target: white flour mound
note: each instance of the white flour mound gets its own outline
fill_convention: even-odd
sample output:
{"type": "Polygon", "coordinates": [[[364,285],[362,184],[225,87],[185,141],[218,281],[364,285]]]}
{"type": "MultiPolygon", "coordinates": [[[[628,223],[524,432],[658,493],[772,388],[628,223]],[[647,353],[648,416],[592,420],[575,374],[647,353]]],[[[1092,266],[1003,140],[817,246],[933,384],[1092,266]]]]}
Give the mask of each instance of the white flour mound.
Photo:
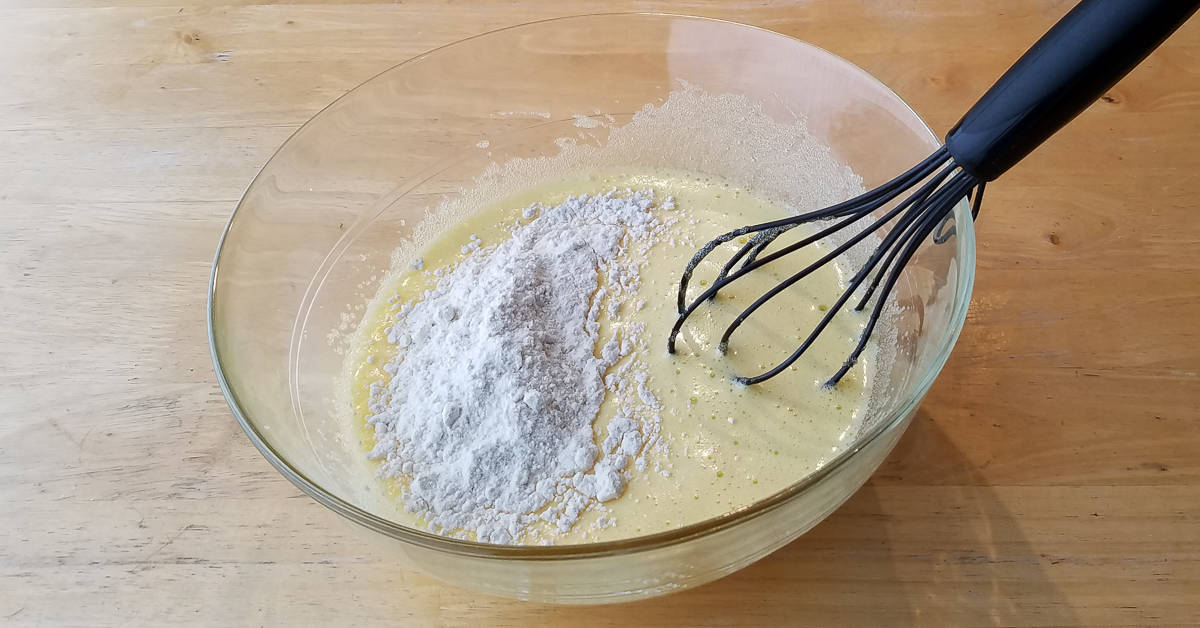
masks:
{"type": "Polygon", "coordinates": [[[384,367],[392,378],[371,388],[368,422],[374,426],[377,443],[370,457],[383,460],[382,474],[408,481],[404,505],[440,532],[495,543],[515,543],[540,520],[567,531],[592,505],[618,497],[624,491],[630,461],[640,469],[646,465],[643,453],[657,438],[658,399],[647,389],[643,329],[631,323],[603,339],[599,316],[620,320],[620,302],[637,292],[640,259],[676,220],[672,198],[655,206],[652,190],[572,197],[556,207],[531,206],[522,214],[533,221],[514,229],[512,238],[490,247],[472,237],[463,262],[441,273],[439,283],[416,302],[402,307],[387,339],[398,347],[398,356],[384,367]],[[593,437],[593,423],[608,393],[614,394],[620,406],[599,449],[593,437]]]}

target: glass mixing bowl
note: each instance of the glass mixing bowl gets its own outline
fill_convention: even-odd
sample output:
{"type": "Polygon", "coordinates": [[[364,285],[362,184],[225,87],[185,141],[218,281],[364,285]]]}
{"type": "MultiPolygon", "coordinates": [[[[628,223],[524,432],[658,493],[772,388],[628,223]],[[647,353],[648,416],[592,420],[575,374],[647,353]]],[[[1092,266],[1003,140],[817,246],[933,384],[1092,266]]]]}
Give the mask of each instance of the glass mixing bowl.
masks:
{"type": "Polygon", "coordinates": [[[610,114],[620,123],[647,103],[661,103],[682,79],[710,93],[741,93],[781,120],[806,117],[809,130],[873,187],[916,163],[940,145],[935,135],[899,97],[861,69],[824,50],[774,32],[717,20],[667,15],[623,14],[560,18],[487,33],[418,56],[376,76],[320,112],[281,147],[250,185],[221,239],[212,274],[208,321],[218,380],[238,421],[267,460],[305,493],[354,524],[367,545],[446,582],[502,596],[560,603],[591,603],[647,597],[701,584],[734,572],[795,539],[831,513],[866,481],[898,440],[948,356],[964,322],[973,278],[976,245],[965,203],[956,207],[957,234],[946,245],[927,243],[910,264],[896,294],[904,312],[899,322],[898,353],[885,402],[872,414],[854,444],[815,473],[746,508],[671,531],[614,542],[549,547],[498,546],[449,539],[396,523],[365,495],[361,453],[343,444],[344,420],[333,400],[343,361],[334,337],[355,327],[366,299],[375,293],[398,239],[411,233],[429,209],[498,161],[558,153],[557,139],[568,135],[603,142],[604,128],[580,129],[574,114],[610,114]]]}

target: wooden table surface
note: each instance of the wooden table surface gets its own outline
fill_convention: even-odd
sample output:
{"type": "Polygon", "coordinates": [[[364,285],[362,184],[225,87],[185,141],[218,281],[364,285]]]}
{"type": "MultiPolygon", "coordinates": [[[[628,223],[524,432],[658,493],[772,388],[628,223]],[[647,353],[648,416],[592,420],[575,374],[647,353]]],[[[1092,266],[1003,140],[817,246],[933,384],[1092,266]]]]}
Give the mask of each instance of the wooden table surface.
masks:
{"type": "Polygon", "coordinates": [[[619,10],[665,10],[723,17],[775,29],[831,49],[881,78],[943,132],[1013,59],[1071,5],[1054,1],[927,0],[774,2],[422,2],[257,4],[226,0],[0,0],[0,465],[0,624],[331,625],[384,623],[457,626],[826,625],[1200,624],[1200,201],[1200,18],[1192,22],[1076,122],[987,191],[972,313],[952,358],[898,448],[862,491],[818,528],[772,556],[718,583],[658,600],[590,609],[555,608],[494,599],[445,586],[363,552],[342,523],[278,475],[241,434],[214,380],[205,332],[205,293],[216,239],[245,185],[281,142],[318,109],[360,82],[410,56],[478,32],[556,15],[619,10]]]}

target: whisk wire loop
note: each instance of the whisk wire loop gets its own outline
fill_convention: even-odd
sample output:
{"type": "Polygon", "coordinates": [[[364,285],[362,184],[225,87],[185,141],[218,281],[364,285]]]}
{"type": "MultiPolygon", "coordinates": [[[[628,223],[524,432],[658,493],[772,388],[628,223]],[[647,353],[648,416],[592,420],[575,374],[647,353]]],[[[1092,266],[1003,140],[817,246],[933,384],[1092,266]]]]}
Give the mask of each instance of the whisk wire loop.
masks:
{"type": "MultiPolygon", "coordinates": [[[[882,186],[845,201],[822,209],[791,217],[736,229],[715,238],[702,247],[689,261],[685,268],[678,293],[677,302],[678,313],[682,316],[686,308],[686,295],[691,276],[697,266],[720,245],[748,234],[778,229],[786,230],[798,225],[819,220],[851,216],[857,219],[902,193],[907,188],[926,177],[950,158],[946,147],[942,146],[920,163],[882,186]]],[[[749,241],[734,257],[739,260],[747,255],[753,244],[749,241]]]]}
{"type": "Polygon", "coordinates": [[[973,191],[973,214],[977,214],[982,194],[982,182],[955,164],[944,146],[905,173],[872,191],[827,208],[789,218],[741,228],[719,236],[701,248],[688,264],[680,283],[677,306],[679,313],[668,339],[668,351],[674,354],[677,337],[689,316],[703,303],[716,297],[719,291],[750,272],[826,238],[874,214],[906,191],[918,186],[911,194],[818,259],[773,287],[743,310],[724,331],[716,348],[722,353],[727,351],[730,337],[745,321],[767,302],[857,245],[886,225],[895,222],[817,325],[790,356],[766,372],[755,376],[738,376],[734,379],[744,384],[758,383],[773,377],[789,367],[806,352],[864,283],[871,279],[854,310],[863,311],[878,291],[878,297],[853,351],[839,370],[825,384],[835,386],[860,357],[884,310],[884,306],[902,270],[922,243],[951,212],[958,201],[973,191]],[[711,285],[689,303],[687,299],[687,289],[694,269],[720,245],[748,234],[753,234],[724,265],[711,285]],[[794,243],[764,255],[768,247],[783,233],[799,225],[824,220],[837,221],[794,243]]]}

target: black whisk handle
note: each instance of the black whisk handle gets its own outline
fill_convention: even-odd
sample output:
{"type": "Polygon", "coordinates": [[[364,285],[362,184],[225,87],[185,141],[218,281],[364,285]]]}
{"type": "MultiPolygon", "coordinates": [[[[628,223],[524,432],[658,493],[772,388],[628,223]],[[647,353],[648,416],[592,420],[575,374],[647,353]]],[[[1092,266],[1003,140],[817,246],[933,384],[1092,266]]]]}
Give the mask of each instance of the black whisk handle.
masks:
{"type": "Polygon", "coordinates": [[[1000,176],[1095,101],[1153,51],[1200,7],[1200,0],[1083,0],[1047,32],[992,86],[947,135],[946,144],[956,163],[980,180],[989,181],[1000,176]]]}

